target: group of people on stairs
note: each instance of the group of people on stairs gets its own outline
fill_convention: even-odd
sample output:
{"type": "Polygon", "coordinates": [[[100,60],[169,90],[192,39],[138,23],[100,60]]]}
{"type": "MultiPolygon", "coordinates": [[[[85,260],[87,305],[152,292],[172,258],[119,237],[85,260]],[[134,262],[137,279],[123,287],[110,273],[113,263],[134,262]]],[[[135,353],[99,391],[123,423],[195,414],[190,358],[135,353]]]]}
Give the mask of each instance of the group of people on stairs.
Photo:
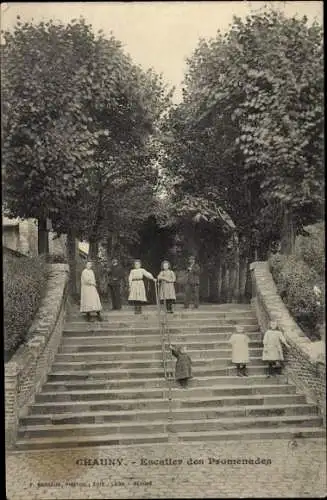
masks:
{"type": "MultiPolygon", "coordinates": [[[[262,360],[268,362],[268,371],[267,378],[281,373],[282,369],[282,364],[284,360],[283,349],[283,345],[288,348],[290,347],[283,334],[278,328],[277,321],[271,321],[269,327],[266,331],[263,338],[263,347],[262,360]]],[[[236,365],[237,372],[237,376],[248,376],[247,365],[249,362],[249,344],[250,340],[244,331],[244,327],[240,325],[236,325],[235,330],[237,331],[230,336],[230,343],[232,347],[232,363],[236,365]]]]}
{"type": "MultiPolygon", "coordinates": [[[[134,266],[129,275],[129,302],[133,304],[135,314],[141,314],[143,304],[147,302],[144,280],[146,278],[154,282],[159,282],[159,297],[161,302],[165,304],[167,313],[173,313],[173,305],[176,300],[175,285],[176,277],[167,260],[162,262],[162,268],[157,278],[142,267],[141,262],[138,258],[134,262],[134,266]]],[[[263,340],[263,350],[262,359],[268,363],[268,377],[281,373],[282,363],[284,359],[282,346],[290,347],[283,334],[278,328],[277,321],[271,321],[269,328],[265,333],[263,340]]],[[[87,321],[91,321],[91,313],[95,312],[99,321],[102,321],[101,311],[102,307],[91,262],[87,262],[86,266],[81,275],[81,298],[80,311],[86,314],[87,321]]],[[[231,336],[229,341],[232,348],[232,363],[236,365],[237,376],[248,376],[247,367],[249,360],[249,338],[241,325],[235,325],[235,332],[231,336]]],[[[192,361],[186,350],[185,346],[178,347],[170,345],[171,352],[176,358],[175,377],[182,387],[188,387],[188,381],[192,378],[192,361]]],[[[199,305],[199,281],[200,269],[193,256],[189,260],[189,266],[187,270],[188,276],[185,288],[185,298],[184,307],[188,308],[192,300],[196,309],[199,305]]],[[[123,270],[119,265],[117,259],[113,259],[110,274],[109,285],[112,297],[113,309],[121,309],[120,284],[123,275],[123,270]]]]}
{"type": "MultiPolygon", "coordinates": [[[[142,305],[147,302],[146,292],[144,282],[144,278],[155,282],[159,281],[159,296],[161,303],[165,304],[167,313],[173,313],[173,305],[176,300],[175,286],[176,280],[176,276],[168,261],[164,260],[161,265],[161,271],[156,279],[150,272],[143,268],[140,259],[134,260],[134,268],[130,271],[128,280],[129,288],[128,302],[133,305],[135,314],[140,314],[142,311],[142,305]]],[[[87,262],[86,267],[82,272],[81,281],[81,312],[86,313],[86,319],[90,321],[92,312],[96,313],[99,320],[102,321],[101,314],[102,306],[96,286],[95,277],[91,262],[87,262]]],[[[199,307],[200,268],[192,255],[189,259],[189,263],[186,273],[184,307],[188,309],[192,302],[195,308],[199,307]]],[[[119,264],[117,259],[113,259],[108,275],[109,288],[111,296],[112,306],[113,310],[118,310],[122,308],[121,299],[121,283],[124,277],[124,270],[119,264]]]]}

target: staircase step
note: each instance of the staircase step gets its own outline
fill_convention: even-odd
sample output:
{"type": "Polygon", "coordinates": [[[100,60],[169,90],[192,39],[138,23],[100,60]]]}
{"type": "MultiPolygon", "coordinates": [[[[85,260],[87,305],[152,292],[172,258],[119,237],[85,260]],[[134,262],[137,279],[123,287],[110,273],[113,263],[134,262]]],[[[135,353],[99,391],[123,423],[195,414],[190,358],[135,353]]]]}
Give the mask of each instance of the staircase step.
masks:
{"type": "MultiPolygon", "coordinates": [[[[45,392],[51,391],[78,390],[82,387],[86,390],[109,390],[117,388],[120,389],[133,387],[137,388],[158,387],[167,387],[167,383],[163,375],[160,377],[152,377],[133,379],[113,379],[111,378],[101,382],[97,381],[85,381],[77,383],[49,382],[42,387],[45,392]]],[[[267,384],[267,379],[265,375],[258,375],[246,377],[226,376],[206,375],[208,376],[197,376],[189,381],[189,388],[201,386],[202,387],[209,387],[216,384],[219,385],[240,385],[263,384],[267,384]]],[[[277,377],[270,380],[268,384],[285,384],[285,380],[277,377]]],[[[178,387],[178,382],[172,381],[173,387],[178,387]]]]}
{"type": "MultiPolygon", "coordinates": [[[[70,366],[66,369],[55,369],[56,365],[52,364],[52,371],[48,376],[49,379],[55,377],[64,377],[70,376],[74,378],[87,379],[85,378],[91,377],[106,376],[107,371],[114,369],[118,369],[122,371],[127,371],[131,369],[159,369],[163,370],[163,361],[159,359],[151,361],[147,359],[139,360],[121,360],[123,361],[111,360],[108,363],[108,370],[103,367],[92,370],[83,368],[77,369],[76,367],[72,369],[72,361],[78,356],[65,353],[65,359],[63,359],[64,354],[58,355],[56,359],[61,362],[70,366]]],[[[219,359],[198,359],[192,360],[193,369],[201,368],[206,369],[236,369],[229,358],[221,358],[219,359]]],[[[260,357],[254,357],[250,359],[249,369],[253,366],[260,366],[264,368],[266,364],[260,357]]],[[[92,356],[87,357],[83,355],[80,361],[82,366],[84,361],[93,360],[92,356]]],[[[107,361],[106,355],[99,354],[99,358],[103,359],[107,361]]]]}
{"type": "Polygon", "coordinates": [[[321,427],[278,427],[280,428],[256,429],[249,429],[233,430],[214,432],[216,431],[204,432],[182,432],[178,434],[178,440],[181,442],[201,442],[227,440],[235,440],[278,439],[297,440],[307,438],[319,438],[325,436],[325,430],[321,427]]]}
{"type": "MultiPolygon", "coordinates": [[[[59,414],[66,413],[77,413],[85,411],[124,411],[156,409],[167,409],[167,400],[155,398],[141,398],[137,399],[118,399],[106,401],[101,400],[87,401],[54,401],[36,402],[30,408],[31,415],[53,413],[59,414]]],[[[197,397],[191,397],[175,399],[173,402],[173,408],[197,409],[201,407],[219,409],[223,407],[238,406],[243,405],[247,406],[251,405],[267,405],[300,404],[306,403],[305,395],[299,394],[261,394],[241,396],[231,396],[211,397],[206,396],[202,393],[197,397]]]]}
{"type": "MultiPolygon", "coordinates": [[[[79,384],[83,385],[84,381],[96,382],[94,381],[106,382],[113,379],[122,380],[131,379],[154,378],[163,378],[163,367],[157,368],[146,368],[124,369],[115,369],[92,371],[92,376],[89,376],[83,371],[78,372],[81,374],[82,380],[75,379],[76,371],[66,371],[66,379],[62,378],[58,378],[56,377],[64,372],[50,373],[47,383],[54,384],[60,384],[60,380],[66,381],[66,383],[79,384]],[[101,380],[101,372],[103,377],[101,380]]],[[[230,366],[223,368],[199,366],[193,368],[193,373],[194,377],[211,376],[236,376],[236,366],[230,366]]],[[[267,375],[265,366],[252,364],[254,365],[249,365],[247,369],[249,376],[260,375],[267,375]]]]}
{"type": "MultiPolygon", "coordinates": [[[[66,346],[62,346],[59,352],[61,355],[63,352],[76,353],[95,352],[100,351],[105,352],[108,360],[117,360],[119,357],[119,361],[128,360],[128,361],[135,360],[140,360],[149,361],[162,359],[162,350],[160,346],[156,350],[128,351],[121,351],[118,356],[117,352],[112,352],[110,346],[105,344],[101,346],[97,345],[90,345],[74,346],[73,350],[70,345],[68,351],[66,346]]],[[[231,349],[188,349],[187,351],[192,360],[214,358],[218,360],[227,358],[231,359],[231,349]]],[[[249,354],[250,358],[261,357],[262,353],[262,348],[249,348],[249,354]]],[[[55,362],[55,366],[59,363],[55,362]]]]}
{"type": "MultiPolygon", "coordinates": [[[[215,318],[219,319],[221,318],[236,321],[246,318],[256,319],[255,312],[250,308],[243,308],[231,310],[219,310],[214,306],[210,309],[187,310],[175,308],[173,315],[166,315],[167,320],[175,319],[189,319],[200,318],[198,319],[215,318]]],[[[102,311],[102,317],[108,320],[133,320],[137,319],[140,317],[135,318],[134,309],[131,307],[120,311],[106,310],[102,311]]],[[[149,310],[146,306],[142,312],[141,319],[145,320],[150,319],[158,319],[158,313],[157,309],[149,310]]],[[[85,316],[76,309],[67,315],[68,320],[85,319],[85,316]]],[[[160,315],[163,315],[163,311],[161,311],[160,315]]]]}
{"type": "MultiPolygon", "coordinates": [[[[52,366],[52,373],[54,374],[58,372],[72,372],[74,371],[91,373],[101,371],[106,371],[116,367],[117,366],[120,368],[125,369],[125,364],[122,362],[131,360],[124,360],[116,365],[112,363],[113,359],[106,359],[106,355],[99,356],[101,360],[97,362],[93,359],[88,358],[77,361],[75,361],[77,355],[72,355],[69,359],[68,355],[64,361],[59,360],[54,362],[52,366]],[[105,361],[101,361],[103,357],[105,361]]],[[[202,364],[202,366],[209,368],[213,367],[217,368],[226,368],[231,366],[230,358],[218,358],[215,363],[213,362],[209,364],[202,364]]],[[[264,365],[264,362],[260,363],[260,358],[251,358],[251,364],[264,365]]],[[[146,364],[144,366],[149,368],[151,364],[149,361],[141,360],[138,361],[142,361],[146,364]],[[149,365],[146,365],[147,361],[149,365]]],[[[158,355],[157,360],[161,367],[163,367],[163,363],[158,355]]],[[[171,365],[175,366],[175,361],[171,359],[171,365]]],[[[194,367],[198,366],[193,362],[194,367]]],[[[203,361],[207,360],[204,356],[203,361]]]]}
{"type": "MultiPolygon", "coordinates": [[[[159,336],[157,336],[156,340],[151,342],[143,342],[123,341],[116,340],[116,343],[109,342],[108,343],[108,338],[102,339],[105,340],[104,346],[110,348],[110,352],[131,351],[154,350],[161,349],[161,341],[159,336]]],[[[206,342],[199,336],[198,340],[193,340],[187,343],[187,348],[192,350],[223,349],[231,350],[231,342],[215,340],[206,342]]],[[[261,341],[250,341],[249,348],[262,350],[263,346],[261,341]]],[[[70,339],[68,343],[67,339],[61,344],[64,346],[68,344],[71,345],[73,344],[79,347],[81,346],[80,342],[75,340],[73,343],[70,339]]],[[[169,345],[168,341],[165,344],[167,351],[169,346],[169,345]]],[[[92,343],[92,339],[90,337],[88,342],[92,343]]],[[[173,336],[170,341],[173,341],[173,336]]]]}
{"type": "MultiPolygon", "coordinates": [[[[158,338],[161,339],[158,331],[154,332],[150,329],[144,334],[144,330],[138,331],[131,329],[122,333],[118,330],[112,331],[106,336],[107,342],[115,344],[118,343],[141,343],[158,342],[158,338]]],[[[187,343],[195,341],[212,342],[225,342],[229,341],[232,332],[221,332],[205,333],[197,331],[188,331],[184,332],[180,330],[173,332],[169,332],[171,338],[176,342],[180,342],[187,343]]],[[[99,330],[91,332],[79,331],[66,331],[63,332],[63,340],[82,337],[89,337],[90,339],[98,336],[103,337],[103,332],[99,330]]],[[[259,331],[255,332],[246,332],[251,342],[262,342],[262,335],[259,331]]]]}
{"type": "MultiPolygon", "coordinates": [[[[168,394],[167,388],[147,388],[137,387],[137,388],[109,390],[94,390],[90,391],[84,390],[74,391],[42,392],[36,395],[36,402],[63,401],[91,401],[101,399],[105,401],[108,400],[119,399],[158,398],[166,399],[168,394]]],[[[172,387],[172,398],[201,396],[217,396],[231,395],[235,396],[261,394],[294,394],[296,390],[295,386],[284,384],[267,384],[258,385],[227,385],[225,386],[219,385],[202,388],[198,387],[190,387],[187,389],[172,387]]]]}
{"type": "MultiPolygon", "coordinates": [[[[67,332],[82,331],[86,332],[101,331],[109,333],[113,332],[126,333],[130,330],[136,330],[140,332],[146,333],[146,330],[154,332],[159,331],[160,326],[157,318],[146,322],[146,326],[143,321],[124,322],[120,321],[104,321],[100,322],[72,321],[66,324],[64,331],[67,332]]],[[[235,329],[235,322],[226,320],[222,321],[211,319],[206,320],[204,319],[191,320],[187,321],[182,319],[168,322],[166,327],[174,333],[178,331],[186,332],[190,331],[208,333],[228,332],[232,333],[235,329]]],[[[237,324],[249,331],[258,331],[258,322],[254,319],[245,319],[237,324]]]]}
{"type": "Polygon", "coordinates": [[[322,417],[313,415],[311,416],[285,416],[226,418],[203,420],[183,420],[167,423],[167,419],[150,422],[128,422],[88,424],[67,424],[23,426],[19,429],[18,435],[18,439],[27,439],[45,437],[64,437],[68,435],[72,436],[103,435],[131,434],[160,433],[171,432],[176,433],[183,432],[200,432],[232,430],[248,428],[256,428],[254,429],[284,427],[288,425],[299,427],[319,427],[322,422],[322,417]]]}
{"type": "Polygon", "coordinates": [[[39,449],[68,448],[102,446],[109,446],[122,445],[126,446],[131,445],[133,446],[141,444],[145,444],[168,443],[168,437],[167,433],[155,433],[151,434],[148,433],[144,434],[125,435],[121,434],[117,435],[99,436],[82,436],[56,437],[54,438],[50,437],[27,439],[20,439],[16,441],[16,450],[41,450],[39,449]]]}
{"type": "MultiPolygon", "coordinates": [[[[157,420],[168,418],[170,414],[168,408],[159,409],[139,410],[114,412],[106,411],[85,411],[77,413],[43,414],[35,414],[29,415],[20,419],[20,423],[25,426],[30,425],[72,424],[112,422],[157,420]]],[[[208,419],[225,417],[267,416],[284,416],[307,415],[317,415],[318,411],[316,406],[312,404],[285,404],[283,405],[263,405],[241,406],[231,406],[223,408],[209,408],[203,407],[182,409],[176,409],[173,404],[173,420],[179,420],[208,419]]]]}
{"type": "MultiPolygon", "coordinates": [[[[108,435],[94,436],[75,436],[48,438],[21,439],[17,441],[16,446],[17,450],[36,450],[52,448],[67,448],[105,446],[134,446],[142,444],[168,443],[168,433],[154,434],[139,434],[127,435],[119,434],[112,436],[108,435]]],[[[296,440],[307,438],[318,438],[322,437],[326,434],[322,428],[308,427],[293,427],[289,426],[270,429],[247,429],[223,431],[197,432],[183,432],[178,435],[179,442],[200,442],[228,440],[281,439],[296,440]]]]}
{"type": "MultiPolygon", "coordinates": [[[[74,384],[78,383],[82,384],[86,381],[93,382],[99,381],[106,382],[112,379],[118,379],[122,380],[143,378],[148,375],[150,377],[163,377],[163,366],[159,367],[149,368],[125,368],[117,369],[99,370],[90,370],[84,371],[70,370],[50,373],[48,376],[48,383],[62,384],[68,382],[74,384]]],[[[217,376],[235,376],[236,372],[236,368],[233,366],[227,366],[223,368],[218,368],[214,366],[209,367],[199,365],[193,368],[194,375],[195,377],[208,375],[217,376]]],[[[248,366],[248,371],[249,375],[266,375],[266,368],[262,365],[253,364],[248,366]]]]}

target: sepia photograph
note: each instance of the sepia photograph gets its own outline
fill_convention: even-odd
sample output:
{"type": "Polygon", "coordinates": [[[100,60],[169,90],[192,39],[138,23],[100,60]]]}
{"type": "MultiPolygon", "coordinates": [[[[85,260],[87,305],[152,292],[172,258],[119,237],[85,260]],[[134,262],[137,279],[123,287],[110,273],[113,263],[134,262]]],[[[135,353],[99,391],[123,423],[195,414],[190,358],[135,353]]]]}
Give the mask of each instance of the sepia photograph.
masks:
{"type": "Polygon", "coordinates": [[[326,467],[325,200],[324,147],[324,48],[323,1],[111,1],[103,2],[1,2],[1,141],[3,292],[3,345],[5,458],[5,493],[7,500],[46,500],[198,498],[325,498],[327,494],[326,467]]]}

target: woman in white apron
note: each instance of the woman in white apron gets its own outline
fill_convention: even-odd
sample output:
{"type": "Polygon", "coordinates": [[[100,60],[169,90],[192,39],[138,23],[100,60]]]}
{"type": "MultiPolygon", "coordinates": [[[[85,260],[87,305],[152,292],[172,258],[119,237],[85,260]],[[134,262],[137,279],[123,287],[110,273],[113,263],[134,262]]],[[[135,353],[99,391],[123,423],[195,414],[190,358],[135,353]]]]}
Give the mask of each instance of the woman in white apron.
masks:
{"type": "Polygon", "coordinates": [[[87,262],[86,267],[83,271],[81,275],[81,293],[80,312],[86,313],[86,318],[89,322],[91,318],[91,312],[96,312],[99,321],[103,321],[100,312],[102,310],[102,306],[96,286],[96,282],[94,272],[92,269],[92,262],[87,262]]]}

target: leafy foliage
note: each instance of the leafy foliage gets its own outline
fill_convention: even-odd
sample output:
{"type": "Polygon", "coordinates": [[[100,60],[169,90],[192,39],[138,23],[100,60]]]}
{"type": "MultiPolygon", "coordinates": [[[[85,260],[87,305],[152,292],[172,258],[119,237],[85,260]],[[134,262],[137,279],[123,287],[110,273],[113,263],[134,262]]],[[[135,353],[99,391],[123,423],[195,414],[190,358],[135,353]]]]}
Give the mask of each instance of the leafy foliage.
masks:
{"type": "Polygon", "coordinates": [[[4,350],[6,362],[24,341],[40,303],[45,288],[47,277],[47,267],[44,259],[40,257],[36,258],[22,257],[19,258],[10,253],[6,252],[4,256],[4,350]]]}
{"type": "Polygon", "coordinates": [[[130,231],[133,219],[136,229],[139,220],[143,220],[151,210],[153,195],[157,182],[157,148],[161,117],[170,102],[171,93],[166,90],[161,77],[150,70],[144,71],[133,63],[130,57],[124,53],[120,43],[112,36],[107,40],[103,34],[94,35],[91,27],[83,19],[71,21],[68,25],[52,22],[35,24],[18,22],[13,33],[5,32],[3,97],[5,112],[3,133],[5,188],[5,199],[10,213],[24,217],[50,217],[57,233],[65,233],[72,227],[78,236],[94,241],[105,239],[109,233],[118,233],[123,240],[130,231]]]}
{"type": "Polygon", "coordinates": [[[304,331],[308,337],[314,340],[319,338],[319,326],[322,320],[322,315],[324,307],[324,303],[319,303],[314,292],[314,287],[317,283],[318,278],[316,273],[304,261],[299,259],[295,256],[281,256],[278,253],[270,258],[270,268],[277,287],[278,291],[293,317],[304,331]]]}
{"type": "Polygon", "coordinates": [[[12,214],[24,217],[52,217],[59,212],[61,205],[68,204],[75,198],[83,181],[83,172],[90,164],[90,153],[95,144],[95,138],[85,124],[87,119],[79,91],[85,82],[86,64],[93,54],[93,42],[90,29],[84,22],[67,24],[41,23],[35,26],[29,23],[22,24],[18,21],[13,33],[8,32],[4,33],[5,43],[3,51],[3,100],[4,104],[3,157],[5,186],[4,193],[7,206],[12,214]]]}
{"type": "Polygon", "coordinates": [[[295,246],[295,252],[298,257],[303,259],[306,264],[315,271],[318,277],[320,278],[319,281],[323,282],[325,277],[325,223],[319,223],[305,228],[307,235],[298,235],[295,246]]]}
{"type": "Polygon", "coordinates": [[[281,13],[271,11],[248,16],[244,21],[236,17],[230,29],[224,36],[219,32],[215,39],[200,41],[188,64],[182,103],[171,111],[167,124],[164,142],[166,150],[165,167],[173,185],[174,199],[183,201],[187,210],[190,195],[207,200],[224,209],[236,223],[240,234],[245,234],[265,255],[270,241],[280,237],[284,211],[289,210],[297,228],[321,218],[324,197],[323,146],[323,47],[322,28],[316,24],[309,26],[306,19],[285,18],[281,13]]]}

